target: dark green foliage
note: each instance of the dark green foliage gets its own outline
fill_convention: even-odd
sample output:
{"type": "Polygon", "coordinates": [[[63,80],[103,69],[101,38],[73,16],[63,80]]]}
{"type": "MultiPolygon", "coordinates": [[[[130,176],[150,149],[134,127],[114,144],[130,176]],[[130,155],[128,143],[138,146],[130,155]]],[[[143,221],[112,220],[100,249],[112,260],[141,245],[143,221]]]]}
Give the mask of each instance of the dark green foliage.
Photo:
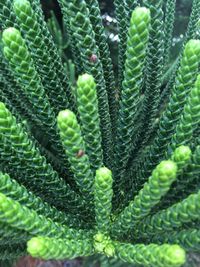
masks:
{"type": "Polygon", "coordinates": [[[138,170],[137,178],[136,179],[139,186],[141,185],[144,180],[148,177],[149,173],[158,162],[165,157],[170,140],[175,132],[176,124],[179,120],[185,104],[188,95],[193,86],[197,76],[199,63],[200,49],[200,40],[191,40],[186,45],[177,76],[175,84],[174,84],[169,102],[166,108],[161,115],[159,123],[159,128],[154,139],[148,148],[146,153],[142,159],[137,165],[134,169],[138,170]]]}
{"type": "Polygon", "coordinates": [[[74,225],[76,225],[77,221],[73,220],[73,219],[72,215],[68,217],[66,213],[60,212],[53,207],[49,206],[49,204],[45,202],[44,203],[40,197],[36,197],[33,193],[27,190],[24,186],[20,186],[15,179],[11,180],[8,174],[6,174],[0,173],[0,191],[9,197],[12,197],[12,199],[16,200],[21,204],[26,206],[31,209],[33,209],[39,213],[37,214],[41,214],[46,216],[54,220],[63,224],[74,225]]]}
{"type": "Polygon", "coordinates": [[[57,206],[62,206],[66,208],[66,202],[64,205],[63,201],[72,200],[71,204],[77,201],[78,196],[70,187],[63,179],[59,178],[58,173],[53,170],[52,166],[47,163],[46,158],[41,155],[39,150],[36,146],[33,141],[29,139],[27,134],[24,130],[21,124],[17,124],[15,119],[9,111],[8,111],[3,103],[0,103],[0,129],[1,135],[0,139],[1,145],[1,162],[3,170],[9,172],[14,172],[17,163],[16,178],[21,182],[26,185],[29,189],[33,190],[37,194],[41,196],[44,194],[43,198],[57,206]],[[35,174],[34,169],[38,169],[35,174]],[[8,167],[8,162],[10,166],[8,167]]]}
{"type": "Polygon", "coordinates": [[[96,91],[96,85],[93,77],[89,75],[85,74],[85,75],[80,76],[77,82],[77,88],[76,93],[77,99],[78,111],[80,116],[81,124],[81,128],[85,142],[86,148],[86,153],[88,154],[90,161],[92,170],[94,171],[99,168],[103,165],[103,151],[101,145],[102,137],[101,139],[100,122],[98,111],[98,103],[96,91]]]}
{"type": "Polygon", "coordinates": [[[142,73],[143,71],[149,32],[150,14],[149,10],[145,8],[141,8],[135,10],[132,15],[127,45],[126,60],[125,64],[124,79],[120,96],[118,116],[117,124],[115,153],[114,180],[114,188],[118,191],[117,198],[123,193],[126,181],[125,175],[126,167],[128,160],[130,152],[132,140],[132,136],[134,133],[134,124],[136,121],[137,108],[140,101],[140,97],[142,88],[142,73]],[[119,191],[123,191],[120,193],[119,191]]]}
{"type": "Polygon", "coordinates": [[[147,56],[146,60],[145,87],[145,91],[142,110],[141,119],[141,126],[136,134],[138,135],[138,140],[136,139],[133,149],[137,151],[140,147],[145,145],[150,137],[154,123],[157,113],[161,84],[161,79],[163,72],[163,63],[164,45],[163,41],[164,37],[163,20],[163,12],[162,10],[163,0],[158,0],[154,1],[148,0],[143,3],[149,8],[151,15],[151,26],[149,34],[149,40],[147,56]]]}
{"type": "Polygon", "coordinates": [[[195,251],[199,252],[200,238],[200,231],[196,229],[188,229],[190,230],[183,229],[185,230],[169,232],[169,234],[165,235],[167,234],[159,235],[154,237],[155,242],[159,242],[161,243],[165,242],[170,243],[176,243],[181,245],[181,246],[189,251],[195,251]]]}
{"type": "Polygon", "coordinates": [[[166,66],[169,62],[170,51],[172,43],[172,38],[174,27],[175,16],[175,12],[176,0],[167,0],[166,3],[166,7],[164,25],[164,35],[165,39],[164,48],[164,66],[166,66]]]}
{"type": "Polygon", "coordinates": [[[103,266],[137,266],[180,267],[186,262],[186,252],[198,252],[200,240],[199,226],[200,196],[200,77],[199,73],[200,53],[200,45],[198,28],[200,1],[194,0],[189,24],[179,56],[175,63],[171,66],[169,61],[174,20],[175,0],[167,0],[164,10],[163,0],[132,1],[128,0],[114,1],[119,34],[118,87],[117,87],[108,44],[97,0],[59,0],[64,22],[61,30],[54,16],[46,23],[38,0],[0,0],[0,24],[3,31],[0,42],[0,248],[0,258],[3,264],[27,253],[45,260],[53,259],[58,260],[91,256],[85,262],[85,266],[93,266],[98,262],[103,266]],[[73,61],[69,61],[64,47],[69,47],[73,61]],[[165,103],[161,100],[166,96],[165,103]]]}
{"type": "MultiPolygon", "coordinates": [[[[51,66],[51,58],[48,54],[47,47],[45,44],[41,30],[40,31],[40,26],[36,19],[36,15],[29,2],[25,0],[23,1],[19,1],[15,0],[13,7],[16,17],[17,21],[22,32],[24,33],[25,39],[31,51],[31,55],[36,67],[38,72],[40,72],[40,75],[42,82],[45,86],[45,91],[49,98],[51,104],[56,114],[62,109],[69,107],[69,101],[72,101],[71,96],[66,94],[66,89],[62,88],[59,84],[58,77],[55,71],[51,66]]],[[[70,102],[71,105],[73,105],[73,102],[70,102]]]]}
{"type": "Polygon", "coordinates": [[[109,108],[110,112],[113,131],[115,131],[115,125],[117,117],[117,111],[116,90],[112,90],[116,86],[113,68],[112,63],[110,56],[109,46],[108,45],[106,36],[101,17],[98,0],[86,0],[86,3],[89,10],[89,14],[95,35],[95,39],[98,46],[102,64],[103,68],[108,97],[109,104],[109,108]]]}
{"type": "Polygon", "coordinates": [[[185,223],[194,221],[198,219],[199,217],[199,206],[200,192],[196,193],[198,194],[192,194],[190,195],[182,201],[177,203],[165,210],[160,211],[154,215],[146,217],[142,223],[138,226],[136,232],[138,236],[138,232],[139,233],[145,236],[151,235],[152,234],[154,230],[161,232],[165,230],[173,230],[173,228],[178,228],[184,224],[185,223]]]}
{"type": "Polygon", "coordinates": [[[120,93],[123,80],[123,75],[125,60],[126,59],[125,52],[126,54],[127,29],[129,22],[127,19],[128,18],[129,20],[128,11],[128,7],[126,1],[127,0],[114,0],[115,9],[115,13],[117,22],[118,32],[119,39],[118,50],[118,79],[119,95],[120,93]]]}
{"type": "Polygon", "coordinates": [[[56,223],[42,215],[38,215],[37,212],[19,204],[20,203],[9,198],[2,194],[0,194],[1,209],[2,213],[0,217],[1,221],[6,223],[12,227],[22,230],[22,229],[31,235],[39,235],[51,237],[75,239],[82,239],[86,238],[91,235],[91,232],[86,232],[83,230],[76,230],[67,226],[56,223]]]}
{"type": "Polygon", "coordinates": [[[177,167],[175,163],[171,161],[162,161],[157,167],[152,174],[152,175],[137,196],[129,204],[117,217],[113,225],[113,235],[121,235],[127,232],[131,226],[138,222],[144,217],[148,215],[151,210],[151,208],[155,206],[159,201],[162,196],[168,191],[171,184],[176,178],[177,167]]]}
{"type": "Polygon", "coordinates": [[[111,160],[113,152],[112,139],[112,133],[111,120],[109,112],[108,95],[106,90],[106,86],[105,79],[103,73],[103,68],[97,43],[95,39],[95,34],[90,21],[89,15],[89,11],[85,1],[70,1],[66,2],[62,0],[60,0],[61,6],[64,16],[64,22],[66,17],[70,17],[70,25],[73,32],[74,39],[76,40],[81,59],[83,63],[83,70],[87,73],[93,75],[97,84],[97,94],[99,102],[99,111],[101,126],[102,140],[103,140],[102,144],[104,151],[104,156],[107,166],[111,166],[111,160]]]}
{"type": "Polygon", "coordinates": [[[90,168],[89,158],[86,153],[85,143],[82,137],[80,126],[77,121],[74,113],[69,110],[64,110],[59,113],[58,118],[58,127],[60,131],[61,140],[62,140],[66,155],[67,155],[70,163],[72,167],[72,170],[74,174],[74,178],[77,185],[82,193],[84,198],[89,201],[92,206],[92,197],[93,193],[92,190],[92,186],[94,182],[93,174],[90,168]]]}

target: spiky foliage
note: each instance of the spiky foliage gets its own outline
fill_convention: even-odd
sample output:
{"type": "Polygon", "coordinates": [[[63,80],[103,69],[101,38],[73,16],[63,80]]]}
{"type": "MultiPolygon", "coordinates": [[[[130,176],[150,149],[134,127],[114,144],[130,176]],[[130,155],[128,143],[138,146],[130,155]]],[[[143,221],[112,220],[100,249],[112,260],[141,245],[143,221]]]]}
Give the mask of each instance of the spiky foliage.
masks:
{"type": "Polygon", "coordinates": [[[163,14],[163,0],[145,0],[142,7],[136,7],[140,1],[114,0],[119,32],[119,56],[118,87],[117,89],[109,50],[97,0],[59,0],[75,67],[79,75],[76,86],[67,75],[64,52],[61,43],[62,33],[59,29],[57,34],[55,17],[48,23],[50,32],[44,19],[38,0],[1,0],[0,5],[0,24],[3,30],[0,48],[0,202],[0,257],[3,262],[27,253],[43,259],[70,259],[89,256],[96,261],[97,257],[104,267],[118,262],[118,266],[124,266],[120,259],[128,264],[139,264],[145,266],[178,267],[185,263],[187,251],[198,251],[200,240],[199,228],[200,206],[199,180],[200,170],[200,75],[198,75],[200,59],[200,42],[197,28],[199,19],[199,0],[194,0],[189,24],[179,58],[172,68],[172,78],[167,85],[170,89],[161,94],[164,72],[171,71],[168,60],[172,37],[175,5],[175,0],[167,0],[165,14],[163,14]],[[159,109],[160,102],[167,93],[165,108],[159,109]],[[58,49],[54,42],[58,36],[58,49]]]}

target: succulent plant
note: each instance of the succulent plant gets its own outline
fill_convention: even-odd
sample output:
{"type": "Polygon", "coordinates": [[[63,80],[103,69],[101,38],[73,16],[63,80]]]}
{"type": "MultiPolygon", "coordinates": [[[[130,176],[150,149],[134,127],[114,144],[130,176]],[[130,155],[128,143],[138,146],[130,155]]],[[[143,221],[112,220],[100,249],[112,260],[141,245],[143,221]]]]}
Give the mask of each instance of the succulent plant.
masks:
{"type": "Polygon", "coordinates": [[[170,66],[169,61],[176,5],[174,0],[167,0],[164,11],[163,0],[132,1],[128,0],[114,1],[119,34],[119,49],[118,75],[114,72],[108,44],[97,0],[59,0],[73,62],[68,69],[63,51],[62,30],[55,31],[59,25],[53,19],[50,23],[46,23],[38,0],[0,0],[0,25],[3,30],[0,46],[0,222],[1,260],[6,262],[27,254],[43,260],[58,260],[73,259],[77,257],[98,257],[109,266],[122,262],[145,266],[174,267],[182,266],[186,260],[186,252],[200,251],[200,233],[199,229],[200,211],[200,137],[200,43],[199,36],[200,0],[193,0],[193,6],[188,27],[180,54],[174,64],[170,66]],[[78,77],[76,85],[73,77],[78,77]],[[59,48],[54,40],[58,40],[59,48]]]}

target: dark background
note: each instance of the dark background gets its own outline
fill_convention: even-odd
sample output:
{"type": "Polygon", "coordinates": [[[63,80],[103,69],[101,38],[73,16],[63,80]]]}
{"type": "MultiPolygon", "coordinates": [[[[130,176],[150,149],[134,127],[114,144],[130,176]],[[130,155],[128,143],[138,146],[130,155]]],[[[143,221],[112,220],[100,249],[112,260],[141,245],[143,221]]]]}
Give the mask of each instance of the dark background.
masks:
{"type": "MultiPolygon", "coordinates": [[[[180,34],[184,32],[187,26],[188,17],[190,13],[191,8],[192,0],[177,0],[176,16],[175,35],[175,36],[179,36],[180,34]]],[[[42,5],[46,16],[46,18],[50,17],[50,10],[54,10],[59,21],[61,22],[62,18],[59,6],[56,0],[41,0],[42,5]]],[[[113,0],[106,0],[108,1],[103,0],[99,0],[100,6],[101,7],[102,15],[107,14],[108,14],[112,17],[114,17],[114,9],[113,0]]]]}
{"type": "MultiPolygon", "coordinates": [[[[176,56],[180,47],[183,35],[186,30],[189,16],[191,10],[192,0],[177,0],[176,9],[176,17],[174,35],[173,43],[172,58],[170,59],[174,59],[176,56]]],[[[117,43],[116,38],[113,37],[113,33],[115,36],[117,33],[117,27],[116,23],[114,19],[114,9],[113,0],[99,0],[100,5],[102,13],[104,20],[104,22],[108,35],[109,36],[113,38],[109,38],[110,42],[110,46],[112,51],[114,63],[116,61],[115,59],[117,55],[117,51],[116,47],[117,43]]],[[[62,17],[59,6],[56,0],[41,0],[43,7],[44,12],[47,19],[50,18],[52,9],[55,13],[57,18],[60,24],[62,24],[62,17]]]]}

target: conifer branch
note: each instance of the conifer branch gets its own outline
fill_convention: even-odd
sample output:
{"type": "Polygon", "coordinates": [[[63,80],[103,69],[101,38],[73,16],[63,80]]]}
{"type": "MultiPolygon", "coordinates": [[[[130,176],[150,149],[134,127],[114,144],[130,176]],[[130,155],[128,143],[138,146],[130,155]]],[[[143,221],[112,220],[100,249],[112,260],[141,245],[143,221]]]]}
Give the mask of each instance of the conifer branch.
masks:
{"type": "Polygon", "coordinates": [[[199,218],[199,208],[200,190],[198,193],[189,195],[187,198],[180,202],[172,206],[165,210],[160,211],[155,214],[144,219],[143,223],[137,226],[135,232],[136,236],[140,232],[141,234],[145,236],[149,234],[150,235],[155,232],[153,231],[160,232],[161,232],[165,230],[170,231],[168,230],[172,230],[175,228],[180,228],[183,224],[187,222],[191,222],[199,218]]]}
{"type": "Polygon", "coordinates": [[[86,153],[87,153],[90,160],[91,170],[95,171],[103,165],[103,153],[101,145],[102,138],[101,137],[100,125],[100,121],[98,109],[98,102],[97,98],[96,85],[94,79],[91,75],[85,74],[80,76],[77,82],[76,99],[77,100],[78,112],[80,116],[81,126],[81,130],[83,134],[83,138],[85,142],[86,149],[86,153]]]}
{"type": "Polygon", "coordinates": [[[115,132],[115,129],[117,117],[117,102],[116,97],[117,93],[113,68],[109,47],[107,41],[107,39],[103,25],[101,14],[98,1],[96,0],[86,0],[86,3],[89,10],[90,20],[92,24],[94,33],[95,33],[95,39],[98,46],[102,64],[104,75],[106,86],[108,96],[109,108],[111,119],[112,124],[113,132],[115,132]]]}
{"type": "Polygon", "coordinates": [[[13,8],[16,16],[16,19],[19,25],[22,32],[24,33],[25,39],[31,52],[31,56],[35,63],[36,68],[40,75],[41,80],[47,95],[49,96],[49,100],[56,114],[61,110],[70,106],[74,105],[73,101],[69,87],[65,88],[60,87],[60,84],[56,77],[57,77],[56,72],[52,69],[50,60],[52,59],[48,55],[47,48],[44,41],[43,36],[42,36],[39,23],[37,21],[37,17],[34,12],[28,0],[15,0],[13,4],[13,8]],[[66,90],[68,91],[66,95],[66,90]]]}
{"type": "Polygon", "coordinates": [[[89,12],[86,5],[85,1],[74,0],[66,3],[62,0],[60,0],[61,6],[64,16],[69,16],[71,29],[73,31],[73,35],[76,41],[83,64],[84,72],[92,75],[94,78],[97,85],[97,91],[99,111],[101,127],[102,139],[102,145],[104,153],[104,160],[107,167],[111,166],[111,158],[113,154],[113,145],[112,138],[111,123],[109,111],[108,98],[105,81],[103,73],[103,69],[97,44],[95,40],[95,36],[89,16],[89,12]]]}
{"type": "Polygon", "coordinates": [[[164,35],[165,39],[164,46],[165,44],[164,51],[164,61],[163,65],[166,67],[168,65],[169,61],[170,51],[172,44],[172,39],[174,27],[175,18],[175,14],[176,0],[167,0],[166,3],[165,13],[164,26],[164,35]]]}
{"type": "Polygon", "coordinates": [[[60,131],[61,140],[67,156],[71,165],[71,168],[74,174],[75,181],[77,184],[82,195],[85,200],[88,200],[90,205],[92,205],[93,196],[93,192],[92,187],[94,181],[94,177],[92,172],[90,168],[90,164],[89,159],[86,153],[85,143],[83,139],[81,131],[80,126],[77,121],[75,114],[69,110],[64,110],[59,113],[57,121],[58,121],[58,127],[60,131]]]}
{"type": "Polygon", "coordinates": [[[94,253],[93,252],[93,247],[91,242],[92,241],[87,239],[83,240],[75,240],[77,241],[71,240],[59,239],[44,237],[35,237],[28,241],[27,246],[27,250],[33,257],[40,258],[46,260],[51,260],[52,258],[56,260],[71,259],[78,257],[89,256],[94,253]]]}
{"type": "Polygon", "coordinates": [[[187,251],[199,251],[200,243],[200,231],[197,229],[182,229],[184,230],[169,232],[168,234],[158,235],[154,237],[153,238],[154,242],[159,243],[168,242],[166,243],[178,244],[182,247],[187,251]]]}
{"type": "Polygon", "coordinates": [[[151,244],[146,246],[142,244],[137,245],[125,244],[116,243],[116,253],[119,258],[126,262],[130,263],[139,264],[145,266],[149,266],[153,265],[163,267],[173,267],[171,266],[177,267],[182,265],[185,261],[185,253],[183,249],[179,246],[177,245],[172,245],[164,244],[160,246],[155,244],[151,244]]]}
{"type": "Polygon", "coordinates": [[[137,175],[138,183],[143,183],[139,181],[145,180],[153,166],[154,166],[163,158],[165,153],[167,149],[168,143],[172,136],[175,130],[176,124],[179,120],[185,104],[190,89],[194,84],[198,71],[199,60],[200,52],[200,42],[197,40],[191,40],[186,45],[180,67],[177,75],[176,82],[173,88],[170,100],[167,106],[165,111],[162,113],[159,124],[159,128],[156,134],[156,136],[148,150],[147,154],[142,160],[141,164],[137,167],[138,173],[137,175]]]}
{"type": "Polygon", "coordinates": [[[113,180],[112,179],[112,175],[111,171],[104,167],[102,167],[96,171],[95,183],[94,184],[95,205],[95,215],[97,226],[98,231],[104,234],[108,234],[110,230],[111,222],[111,218],[110,218],[112,206],[112,197],[113,193],[112,188],[112,184],[113,180]]]}
{"type": "Polygon", "coordinates": [[[119,104],[119,108],[117,126],[117,131],[115,151],[115,157],[114,188],[116,191],[117,197],[119,197],[119,190],[123,190],[126,182],[124,178],[125,170],[126,166],[129,156],[131,145],[132,139],[132,135],[134,131],[134,120],[138,108],[139,100],[141,92],[141,80],[144,63],[145,55],[148,39],[148,28],[150,21],[150,14],[148,9],[144,8],[136,8],[132,15],[127,46],[126,60],[125,65],[124,80],[122,86],[121,96],[119,104]]]}
{"type": "Polygon", "coordinates": [[[50,219],[42,215],[38,215],[37,212],[19,204],[19,202],[13,200],[0,193],[0,210],[1,212],[0,217],[0,221],[6,223],[11,226],[17,229],[26,231],[31,235],[39,235],[43,236],[59,238],[80,239],[88,238],[91,234],[91,231],[87,232],[83,230],[76,230],[60,224],[54,222],[50,219]]]}

